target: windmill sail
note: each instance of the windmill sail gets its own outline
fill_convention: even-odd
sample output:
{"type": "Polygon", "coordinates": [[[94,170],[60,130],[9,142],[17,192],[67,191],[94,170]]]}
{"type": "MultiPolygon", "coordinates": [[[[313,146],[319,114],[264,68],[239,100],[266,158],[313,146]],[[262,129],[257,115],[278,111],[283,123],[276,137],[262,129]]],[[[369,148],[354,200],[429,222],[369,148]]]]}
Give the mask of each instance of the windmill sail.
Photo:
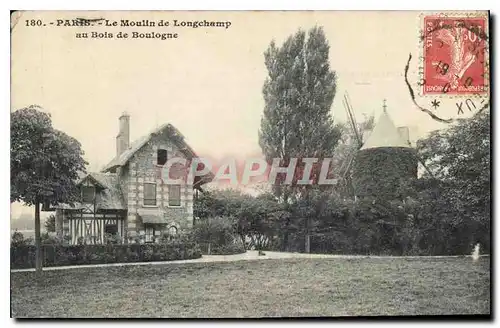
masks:
{"type": "Polygon", "coordinates": [[[346,92],[342,100],[344,108],[345,108],[349,125],[351,127],[355,140],[355,146],[348,154],[344,160],[341,167],[340,172],[341,181],[347,192],[351,193],[353,190],[351,183],[351,178],[350,173],[353,162],[357,152],[361,147],[363,142],[362,141],[361,133],[359,131],[354,112],[348,93],[346,92]]]}
{"type": "Polygon", "coordinates": [[[347,91],[345,95],[345,96],[347,100],[348,109],[350,114],[351,119],[353,128],[358,139],[358,143],[361,143],[362,141],[362,134],[360,129],[356,120],[356,116],[354,115],[354,111],[353,109],[351,100],[349,95],[347,91]]]}
{"type": "Polygon", "coordinates": [[[361,147],[362,142],[360,134],[358,130],[357,121],[356,123],[354,112],[352,108],[348,94],[346,93],[344,96],[343,102],[347,113],[348,119],[354,134],[359,147],[361,147]]]}

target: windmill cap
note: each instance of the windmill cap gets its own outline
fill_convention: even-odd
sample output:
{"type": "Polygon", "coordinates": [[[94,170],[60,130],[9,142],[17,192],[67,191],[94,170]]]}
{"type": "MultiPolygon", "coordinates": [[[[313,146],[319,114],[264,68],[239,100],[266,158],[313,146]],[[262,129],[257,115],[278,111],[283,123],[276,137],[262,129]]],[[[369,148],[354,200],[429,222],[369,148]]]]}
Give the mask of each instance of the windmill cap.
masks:
{"type": "Polygon", "coordinates": [[[398,147],[411,148],[408,142],[401,136],[401,132],[396,127],[386,111],[384,111],[379,118],[373,129],[373,130],[360,150],[368,149],[372,148],[389,147],[398,147]]]}

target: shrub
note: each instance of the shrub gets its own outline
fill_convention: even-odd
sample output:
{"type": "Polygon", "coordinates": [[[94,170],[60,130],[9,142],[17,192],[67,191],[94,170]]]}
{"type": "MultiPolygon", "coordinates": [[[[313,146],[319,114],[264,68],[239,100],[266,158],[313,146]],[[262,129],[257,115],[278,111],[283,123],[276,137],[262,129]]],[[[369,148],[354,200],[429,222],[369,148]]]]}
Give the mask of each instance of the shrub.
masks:
{"type": "Polygon", "coordinates": [[[62,244],[63,242],[64,241],[57,237],[53,235],[52,235],[47,232],[41,234],[41,243],[44,244],[49,244],[53,245],[58,244],[62,244]]]}
{"type": "Polygon", "coordinates": [[[16,230],[12,235],[11,238],[11,247],[15,247],[28,245],[33,244],[33,240],[30,236],[30,238],[24,238],[24,235],[16,230]]]}
{"type": "Polygon", "coordinates": [[[204,243],[210,243],[217,246],[226,245],[232,243],[235,237],[235,231],[233,221],[231,218],[225,217],[215,217],[213,218],[209,218],[198,221],[193,230],[193,235],[195,239],[199,242],[204,243]]]}
{"type": "Polygon", "coordinates": [[[109,234],[105,234],[104,239],[106,244],[121,244],[122,242],[122,241],[121,237],[117,234],[113,234],[107,233],[109,234]]]}
{"type": "Polygon", "coordinates": [[[203,248],[204,253],[208,253],[218,255],[223,255],[236,254],[245,252],[245,245],[241,242],[236,242],[240,240],[236,236],[234,223],[232,219],[228,217],[216,217],[214,218],[209,218],[198,221],[194,228],[192,233],[183,237],[195,241],[200,244],[203,248]]]}
{"type": "Polygon", "coordinates": [[[215,247],[211,249],[211,254],[216,255],[229,255],[245,253],[246,251],[245,246],[240,242],[236,242],[238,243],[233,243],[225,245],[215,246],[215,247]]]}

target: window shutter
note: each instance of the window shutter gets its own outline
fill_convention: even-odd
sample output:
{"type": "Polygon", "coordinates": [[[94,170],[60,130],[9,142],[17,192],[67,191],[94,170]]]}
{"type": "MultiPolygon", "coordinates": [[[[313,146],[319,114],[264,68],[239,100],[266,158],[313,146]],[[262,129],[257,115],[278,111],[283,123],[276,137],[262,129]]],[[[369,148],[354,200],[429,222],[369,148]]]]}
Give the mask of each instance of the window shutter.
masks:
{"type": "Polygon", "coordinates": [[[172,206],[180,206],[181,204],[181,190],[180,185],[169,185],[168,189],[169,191],[169,205],[172,206]]]}
{"type": "Polygon", "coordinates": [[[91,203],[94,201],[95,193],[95,188],[92,186],[83,186],[82,189],[82,202],[85,203],[91,203]]]}
{"type": "Polygon", "coordinates": [[[145,183],[147,184],[144,184],[144,205],[156,205],[156,184],[149,183],[145,183]]]}

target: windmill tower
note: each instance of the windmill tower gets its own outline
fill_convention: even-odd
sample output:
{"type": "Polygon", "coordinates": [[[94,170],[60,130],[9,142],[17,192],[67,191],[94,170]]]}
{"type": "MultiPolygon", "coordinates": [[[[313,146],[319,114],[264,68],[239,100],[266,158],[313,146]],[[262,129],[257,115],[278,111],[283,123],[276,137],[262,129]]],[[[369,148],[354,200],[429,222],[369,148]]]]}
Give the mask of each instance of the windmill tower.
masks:
{"type": "Polygon", "coordinates": [[[400,186],[406,182],[417,178],[418,158],[415,150],[411,145],[409,139],[409,129],[405,127],[396,128],[392,120],[387,113],[387,107],[384,100],[383,110],[366,142],[363,143],[352,162],[352,184],[356,197],[372,197],[388,199],[397,199],[399,196],[400,186]]]}

